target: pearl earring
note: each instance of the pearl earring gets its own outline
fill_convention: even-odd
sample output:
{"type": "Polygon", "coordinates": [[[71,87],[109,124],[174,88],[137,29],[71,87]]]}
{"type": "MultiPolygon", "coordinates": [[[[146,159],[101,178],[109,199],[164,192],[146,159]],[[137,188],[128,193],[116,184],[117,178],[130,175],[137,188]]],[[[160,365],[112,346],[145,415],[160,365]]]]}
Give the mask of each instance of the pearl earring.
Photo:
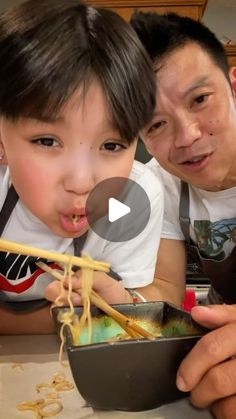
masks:
{"type": "Polygon", "coordinates": [[[0,160],[3,160],[5,156],[4,152],[1,152],[0,155],[0,160]]]}

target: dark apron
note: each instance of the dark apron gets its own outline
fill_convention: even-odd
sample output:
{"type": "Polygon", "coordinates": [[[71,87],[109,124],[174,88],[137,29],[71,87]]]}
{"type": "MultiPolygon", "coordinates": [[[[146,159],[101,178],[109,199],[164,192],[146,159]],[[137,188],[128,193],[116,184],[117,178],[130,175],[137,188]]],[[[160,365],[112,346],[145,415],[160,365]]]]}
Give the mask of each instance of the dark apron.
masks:
{"type": "MultiPolygon", "coordinates": [[[[0,238],[2,234],[6,225],[17,202],[19,198],[17,193],[12,184],[9,189],[4,203],[2,208],[0,212],[0,238]]],[[[29,301],[10,302],[1,300],[1,289],[0,292],[0,305],[11,309],[15,311],[22,311],[35,309],[48,304],[48,300],[44,299],[29,301]]],[[[87,231],[83,236],[73,239],[74,249],[74,253],[76,256],[80,256],[86,240],[87,236],[87,231]]],[[[114,279],[118,281],[122,279],[120,276],[111,269],[108,274],[114,279]]]]}
{"type": "Polygon", "coordinates": [[[209,303],[223,303],[232,304],[236,303],[236,245],[230,255],[224,259],[219,261],[214,259],[204,258],[200,253],[197,245],[194,245],[190,237],[189,226],[190,226],[189,209],[189,187],[185,182],[181,181],[181,191],[179,211],[179,218],[182,231],[184,235],[188,254],[200,267],[203,273],[209,278],[211,285],[208,296],[209,303]]]}

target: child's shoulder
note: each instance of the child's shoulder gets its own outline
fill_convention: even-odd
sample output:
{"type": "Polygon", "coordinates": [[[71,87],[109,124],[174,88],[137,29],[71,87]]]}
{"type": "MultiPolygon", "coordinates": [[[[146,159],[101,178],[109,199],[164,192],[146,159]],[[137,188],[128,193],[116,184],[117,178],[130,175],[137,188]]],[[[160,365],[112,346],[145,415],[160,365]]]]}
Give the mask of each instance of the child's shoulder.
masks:
{"type": "Polygon", "coordinates": [[[165,188],[169,188],[170,190],[175,189],[178,191],[180,190],[180,179],[167,171],[163,168],[155,158],[152,158],[146,165],[156,178],[158,178],[162,184],[165,188]]]}
{"type": "Polygon", "coordinates": [[[8,172],[8,166],[6,165],[0,165],[0,186],[2,183],[4,178],[8,172]]]}
{"type": "Polygon", "coordinates": [[[134,160],[134,161],[131,172],[129,177],[134,181],[142,185],[143,183],[151,185],[156,185],[156,186],[160,185],[160,182],[158,178],[149,166],[136,160],[134,160]]]}
{"type": "Polygon", "coordinates": [[[140,162],[141,161],[134,160],[130,175],[129,178],[137,182],[138,182],[138,180],[143,178],[144,177],[152,177],[154,178],[153,172],[152,171],[148,165],[140,162]]]}

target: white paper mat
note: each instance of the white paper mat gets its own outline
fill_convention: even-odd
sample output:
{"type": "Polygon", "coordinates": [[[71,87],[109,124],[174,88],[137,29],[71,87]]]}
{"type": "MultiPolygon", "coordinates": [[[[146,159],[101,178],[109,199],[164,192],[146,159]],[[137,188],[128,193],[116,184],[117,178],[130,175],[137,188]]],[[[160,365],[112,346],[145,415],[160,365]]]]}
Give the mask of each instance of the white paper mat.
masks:
{"type": "MultiPolygon", "coordinates": [[[[17,410],[16,405],[22,401],[27,400],[34,400],[40,398],[40,394],[36,393],[35,386],[40,383],[49,381],[55,373],[63,371],[69,381],[73,382],[69,366],[68,368],[62,368],[58,361],[58,351],[59,347],[57,338],[53,335],[49,336],[20,336],[0,337],[0,419],[35,419],[34,413],[30,411],[21,411],[17,410]],[[22,363],[23,369],[12,367],[16,363],[22,363]]],[[[197,410],[192,407],[186,399],[149,411],[133,413],[131,412],[107,411],[95,411],[91,408],[86,406],[76,387],[70,391],[61,392],[61,399],[63,408],[62,412],[55,416],[56,419],[162,419],[211,419],[212,417],[208,411],[197,410]]]]}
{"type": "MultiPolygon", "coordinates": [[[[35,391],[35,386],[40,383],[49,381],[55,373],[62,371],[62,368],[58,362],[51,362],[46,364],[27,363],[23,365],[24,369],[16,368],[11,367],[13,364],[2,365],[0,370],[1,372],[1,392],[0,396],[1,404],[1,418],[11,419],[22,418],[20,419],[34,418],[34,414],[29,411],[21,411],[17,410],[16,405],[22,401],[27,400],[33,400],[43,397],[35,391]]],[[[56,416],[59,419],[63,418],[72,419],[81,419],[90,416],[93,412],[92,408],[84,407],[85,403],[76,388],[72,390],[60,392],[63,408],[62,412],[56,416]]],[[[69,369],[70,368],[65,368],[66,378],[73,382],[69,369]]]]}

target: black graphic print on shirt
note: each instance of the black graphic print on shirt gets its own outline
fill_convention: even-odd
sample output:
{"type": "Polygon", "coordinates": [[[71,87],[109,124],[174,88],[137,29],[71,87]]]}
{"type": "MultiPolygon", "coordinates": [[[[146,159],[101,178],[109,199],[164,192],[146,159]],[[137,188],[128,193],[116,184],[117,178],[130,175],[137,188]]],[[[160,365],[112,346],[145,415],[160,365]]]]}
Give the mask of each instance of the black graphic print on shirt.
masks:
{"type": "Polygon", "coordinates": [[[34,284],[37,279],[44,271],[38,267],[35,263],[39,261],[46,263],[53,268],[58,269],[58,265],[53,262],[49,262],[46,260],[41,258],[10,253],[0,252],[0,290],[2,291],[13,292],[19,294],[24,292],[30,288],[34,284]]]}
{"type": "Polygon", "coordinates": [[[214,258],[218,260],[225,258],[227,252],[225,250],[226,245],[231,248],[235,247],[236,240],[236,218],[232,218],[230,219],[226,219],[214,222],[207,220],[194,220],[194,230],[196,237],[197,243],[200,251],[202,255],[214,258]]]}

